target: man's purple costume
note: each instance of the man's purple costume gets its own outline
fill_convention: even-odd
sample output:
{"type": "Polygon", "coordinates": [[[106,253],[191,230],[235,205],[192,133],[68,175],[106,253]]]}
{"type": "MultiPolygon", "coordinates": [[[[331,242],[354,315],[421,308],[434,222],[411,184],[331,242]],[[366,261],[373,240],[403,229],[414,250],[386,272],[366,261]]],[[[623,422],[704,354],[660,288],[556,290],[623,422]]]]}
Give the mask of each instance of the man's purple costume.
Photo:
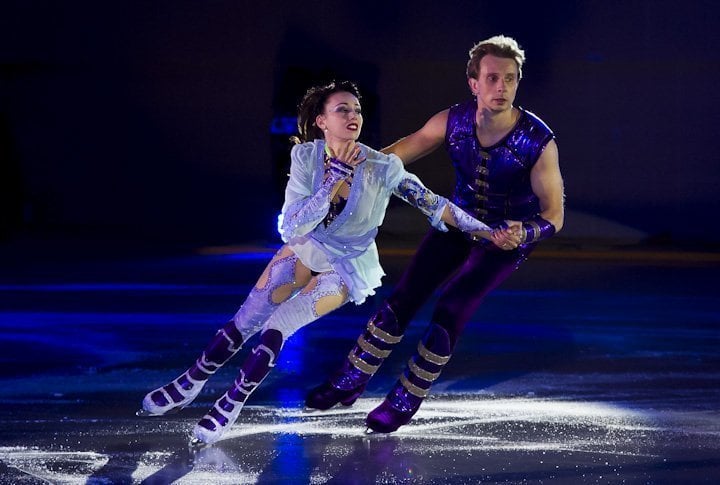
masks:
{"type": "Polygon", "coordinates": [[[513,251],[503,251],[487,241],[474,241],[452,227],[448,233],[430,229],[394,291],[370,321],[340,369],[325,382],[307,395],[306,406],[325,410],[339,403],[350,406],[362,393],[369,380],[400,339],[414,315],[440,285],[445,282],[431,318],[431,322],[406,369],[380,406],[370,412],[367,418],[367,426],[377,432],[391,432],[410,421],[450,357],[462,330],[488,293],[506,279],[528,256],[537,242],[555,234],[554,225],[540,217],[539,201],[531,188],[530,173],[546,146],[554,137],[552,131],[536,115],[521,109],[517,125],[501,140],[491,147],[482,147],[477,139],[475,121],[477,102],[473,99],[449,108],[445,144],[456,173],[456,184],[452,200],[460,208],[491,226],[501,226],[505,220],[522,221],[527,235],[526,242],[513,251]]]}

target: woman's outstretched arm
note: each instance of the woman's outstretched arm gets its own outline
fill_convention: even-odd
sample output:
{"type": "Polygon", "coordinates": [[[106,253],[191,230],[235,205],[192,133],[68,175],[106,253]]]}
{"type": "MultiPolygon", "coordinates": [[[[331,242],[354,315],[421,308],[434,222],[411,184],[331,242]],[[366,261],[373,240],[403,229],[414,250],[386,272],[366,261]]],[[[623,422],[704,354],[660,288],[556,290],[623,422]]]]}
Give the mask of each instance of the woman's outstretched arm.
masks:
{"type": "Polygon", "coordinates": [[[422,184],[419,178],[411,173],[407,172],[392,193],[418,209],[427,216],[432,226],[442,231],[447,231],[445,224],[449,224],[468,234],[492,240],[492,228],[468,214],[446,198],[436,194],[422,184]]]}

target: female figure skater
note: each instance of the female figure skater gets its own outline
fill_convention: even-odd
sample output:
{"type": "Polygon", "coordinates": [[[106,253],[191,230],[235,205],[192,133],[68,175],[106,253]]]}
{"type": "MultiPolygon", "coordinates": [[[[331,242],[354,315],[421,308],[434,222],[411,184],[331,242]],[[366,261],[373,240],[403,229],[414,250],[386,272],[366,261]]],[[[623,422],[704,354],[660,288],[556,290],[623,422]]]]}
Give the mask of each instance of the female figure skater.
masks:
{"type": "Polygon", "coordinates": [[[244,361],[233,386],[219,398],[192,431],[191,444],[195,446],[215,443],[236,421],[245,402],[274,365],[285,341],[296,331],[349,301],[359,304],[381,284],[382,271],[374,239],[392,193],[424,212],[434,227],[445,231],[447,223],[474,237],[488,239],[500,244],[504,236],[501,229],[493,235],[492,229],[464,212],[446,199],[433,193],[423,186],[417,177],[405,171],[402,161],[396,155],[385,155],[357,142],[363,123],[358,91],[353,83],[345,81],[312,88],[305,95],[299,107],[299,139],[291,151],[290,176],[279,221],[279,231],[285,243],[274,256],[236,314],[216,335],[193,365],[173,381],[146,394],[139,415],[156,416],[179,410],[194,400],[210,376],[231,358],[251,336],[260,331],[259,342],[244,361]]]}

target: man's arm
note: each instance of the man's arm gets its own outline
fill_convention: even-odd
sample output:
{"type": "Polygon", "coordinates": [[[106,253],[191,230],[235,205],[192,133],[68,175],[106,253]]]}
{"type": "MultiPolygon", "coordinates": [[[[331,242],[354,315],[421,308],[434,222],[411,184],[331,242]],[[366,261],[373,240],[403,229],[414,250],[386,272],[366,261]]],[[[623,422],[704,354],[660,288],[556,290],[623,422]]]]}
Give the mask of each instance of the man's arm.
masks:
{"type": "Polygon", "coordinates": [[[552,224],[555,228],[555,232],[559,232],[563,226],[564,222],[564,187],[559,165],[559,158],[557,145],[553,139],[547,145],[545,149],[531,171],[531,186],[533,191],[539,200],[540,206],[540,216],[552,224]]]}
{"type": "Polygon", "coordinates": [[[506,220],[508,227],[504,229],[498,229],[493,232],[493,241],[499,247],[506,250],[511,250],[525,242],[537,242],[553,235],[562,229],[564,221],[564,191],[563,182],[559,167],[558,149],[555,141],[551,139],[531,171],[530,177],[532,190],[538,198],[541,212],[536,216],[525,222],[506,220]]]}
{"type": "Polygon", "coordinates": [[[444,110],[436,114],[428,120],[422,128],[406,137],[402,138],[389,146],[382,149],[381,151],[386,154],[393,153],[399,157],[405,165],[409,164],[418,159],[430,153],[436,149],[444,142],[448,115],[448,110],[444,110]]]}

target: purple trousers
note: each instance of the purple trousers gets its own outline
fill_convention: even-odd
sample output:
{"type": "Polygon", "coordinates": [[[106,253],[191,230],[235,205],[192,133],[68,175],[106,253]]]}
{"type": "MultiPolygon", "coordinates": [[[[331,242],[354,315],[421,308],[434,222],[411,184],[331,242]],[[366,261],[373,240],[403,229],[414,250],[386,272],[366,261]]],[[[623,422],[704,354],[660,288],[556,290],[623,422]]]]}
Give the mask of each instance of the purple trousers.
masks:
{"type": "Polygon", "coordinates": [[[506,279],[528,256],[535,245],[526,245],[510,251],[501,250],[490,243],[473,242],[460,232],[451,227],[449,232],[441,232],[432,228],[426,235],[413,259],[401,278],[387,302],[394,311],[403,333],[419,308],[441,287],[440,295],[430,321],[441,326],[448,332],[453,349],[465,325],[476,311],[486,295],[506,279]]]}

